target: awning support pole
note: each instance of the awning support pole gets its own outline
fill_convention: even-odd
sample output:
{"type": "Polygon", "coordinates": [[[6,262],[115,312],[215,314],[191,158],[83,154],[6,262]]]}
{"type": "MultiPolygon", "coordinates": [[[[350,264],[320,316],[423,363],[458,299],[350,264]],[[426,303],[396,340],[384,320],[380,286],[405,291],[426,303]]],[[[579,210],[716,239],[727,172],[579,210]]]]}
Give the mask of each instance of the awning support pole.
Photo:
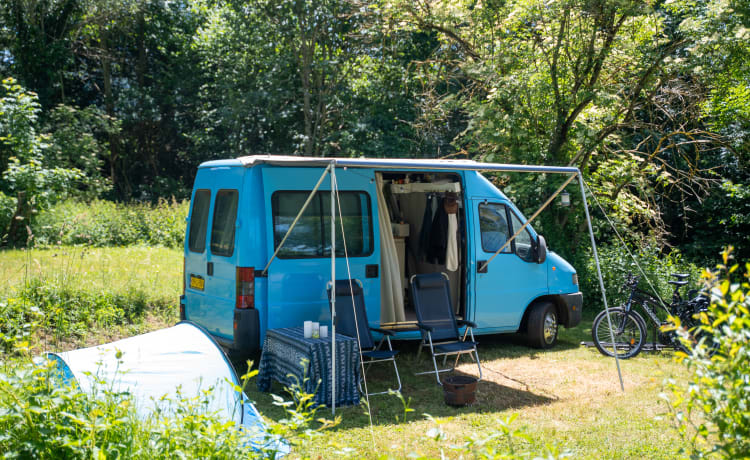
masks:
{"type": "Polygon", "coordinates": [[[624,392],[624,385],[619,360],[617,353],[617,345],[615,341],[607,300],[605,287],[603,281],[598,253],[590,217],[582,175],[579,170],[578,177],[588,228],[594,255],[598,278],[604,304],[611,337],[611,341],[613,345],[613,352],[615,359],[621,390],[624,392]]]}
{"type": "Polygon", "coordinates": [[[337,186],[335,175],[335,161],[329,165],[331,184],[331,194],[330,198],[331,204],[331,289],[331,317],[332,321],[331,328],[332,333],[331,344],[332,361],[331,364],[332,388],[332,414],[335,415],[336,403],[336,307],[335,303],[336,297],[336,275],[335,226],[335,195],[337,186]]]}

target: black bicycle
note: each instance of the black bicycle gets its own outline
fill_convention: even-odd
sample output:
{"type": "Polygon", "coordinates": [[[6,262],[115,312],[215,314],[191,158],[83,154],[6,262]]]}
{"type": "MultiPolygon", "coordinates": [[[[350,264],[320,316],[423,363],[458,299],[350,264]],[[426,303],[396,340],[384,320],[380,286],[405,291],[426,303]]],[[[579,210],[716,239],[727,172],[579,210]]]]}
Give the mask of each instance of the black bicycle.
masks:
{"type": "Polygon", "coordinates": [[[696,343],[701,339],[703,331],[699,328],[699,321],[695,317],[709,308],[709,298],[695,291],[690,292],[687,299],[683,299],[679,292],[680,288],[688,283],[688,274],[671,274],[677,279],[668,281],[674,286],[671,303],[667,305],[658,297],[638,288],[639,278],[629,274],[624,287],[631,292],[626,303],[622,306],[608,309],[610,316],[608,321],[606,309],[599,313],[594,320],[592,330],[594,344],[602,354],[613,357],[616,352],[619,359],[626,359],[636,356],[646,344],[648,328],[645,319],[634,309],[639,306],[655,326],[653,343],[669,346],[688,351],[676,330],[668,327],[663,330],[662,326],[669,325],[666,318],[670,315],[679,318],[681,328],[688,332],[690,342],[696,343]],[[614,335],[614,344],[611,340],[614,335]]]}

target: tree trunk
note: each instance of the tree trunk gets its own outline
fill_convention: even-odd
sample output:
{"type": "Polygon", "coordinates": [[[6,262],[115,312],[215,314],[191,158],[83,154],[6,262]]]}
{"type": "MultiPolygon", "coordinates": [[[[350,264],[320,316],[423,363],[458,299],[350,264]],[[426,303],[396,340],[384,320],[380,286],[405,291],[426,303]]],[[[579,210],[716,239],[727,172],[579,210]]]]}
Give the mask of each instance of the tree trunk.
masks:
{"type": "MultiPolygon", "coordinates": [[[[107,39],[106,34],[102,40],[102,73],[104,92],[104,97],[105,109],[108,116],[114,119],[114,101],[112,91],[112,79],[111,58],[109,54],[107,39]]],[[[110,153],[110,179],[115,190],[118,188],[117,163],[119,161],[118,146],[118,136],[114,133],[110,132],[108,137],[110,153]]]]}

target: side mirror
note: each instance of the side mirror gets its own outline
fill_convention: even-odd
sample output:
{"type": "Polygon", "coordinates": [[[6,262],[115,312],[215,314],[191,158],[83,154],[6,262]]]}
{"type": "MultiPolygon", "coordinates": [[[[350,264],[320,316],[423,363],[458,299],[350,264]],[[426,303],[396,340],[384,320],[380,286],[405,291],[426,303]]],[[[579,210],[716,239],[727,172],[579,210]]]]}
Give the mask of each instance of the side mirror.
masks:
{"type": "Polygon", "coordinates": [[[547,254],[547,248],[546,241],[543,236],[539,235],[538,236],[536,247],[536,262],[539,264],[545,262],[547,254]]]}

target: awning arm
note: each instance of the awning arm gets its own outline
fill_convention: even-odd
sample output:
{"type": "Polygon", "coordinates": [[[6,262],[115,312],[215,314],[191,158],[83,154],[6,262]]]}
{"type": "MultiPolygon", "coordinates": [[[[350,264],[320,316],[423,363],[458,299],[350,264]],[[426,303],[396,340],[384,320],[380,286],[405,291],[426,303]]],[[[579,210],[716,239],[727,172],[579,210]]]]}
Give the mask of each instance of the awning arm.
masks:
{"type": "Polygon", "coordinates": [[[300,218],[304,212],[322,183],[326,175],[331,169],[334,163],[330,163],[326,168],[306,200],[301,209],[290,226],[279,245],[274,252],[262,272],[262,276],[265,276],[270,265],[284,245],[288,237],[291,233],[300,218]]]}
{"type": "Polygon", "coordinates": [[[479,268],[479,272],[483,272],[491,261],[507,247],[545,208],[549,205],[578,174],[578,173],[571,175],[545,202],[513,235],[479,268]]]}

